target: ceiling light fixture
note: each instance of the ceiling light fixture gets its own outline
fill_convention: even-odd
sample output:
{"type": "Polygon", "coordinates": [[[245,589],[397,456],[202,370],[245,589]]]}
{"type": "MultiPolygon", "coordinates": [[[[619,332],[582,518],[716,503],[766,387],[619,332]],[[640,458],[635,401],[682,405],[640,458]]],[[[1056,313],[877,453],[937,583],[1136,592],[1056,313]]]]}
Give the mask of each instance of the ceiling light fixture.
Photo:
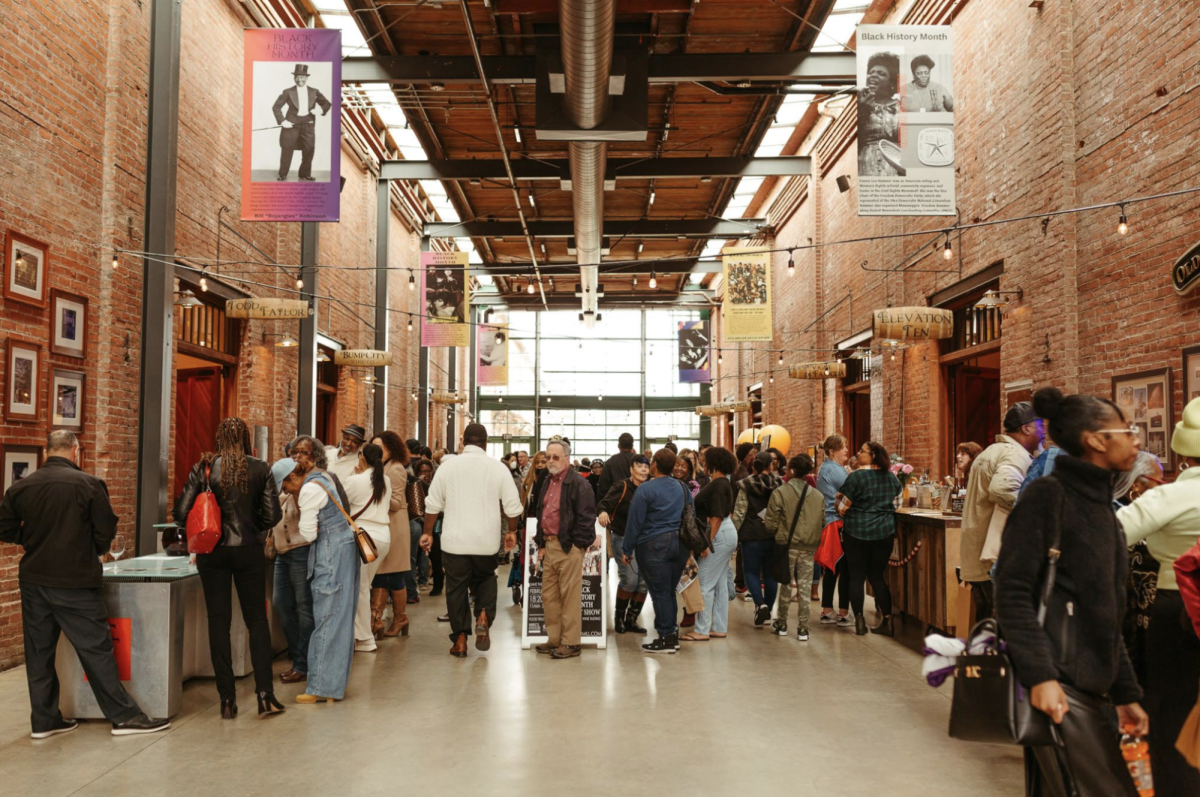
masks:
{"type": "MultiPolygon", "coordinates": [[[[191,290],[184,290],[179,294],[179,298],[174,301],[173,305],[184,310],[190,310],[203,304],[195,295],[191,290]]],[[[21,258],[19,256],[16,261],[20,262],[21,258]]]]}
{"type": "Polygon", "coordinates": [[[651,188],[649,199],[649,205],[653,205],[655,201],[656,195],[655,189],[651,188]]]}
{"type": "Polygon", "coordinates": [[[519,144],[523,143],[520,131],[520,127],[514,124],[514,133],[516,141],[519,144]]]}
{"type": "Polygon", "coordinates": [[[330,362],[330,358],[323,349],[319,349],[317,355],[317,362],[325,363],[326,362],[330,362]]]}

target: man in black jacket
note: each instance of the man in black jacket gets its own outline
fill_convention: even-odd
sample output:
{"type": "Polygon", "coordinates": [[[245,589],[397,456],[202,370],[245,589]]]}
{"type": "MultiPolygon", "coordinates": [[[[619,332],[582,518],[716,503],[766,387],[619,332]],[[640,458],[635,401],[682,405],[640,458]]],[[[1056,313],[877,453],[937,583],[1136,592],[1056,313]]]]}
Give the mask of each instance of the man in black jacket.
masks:
{"type": "Polygon", "coordinates": [[[64,719],[58,706],[59,684],[55,668],[55,655],[61,629],[76,651],[101,710],[113,725],[112,735],[126,735],[166,730],[169,720],[149,720],[121,685],[105,605],[101,596],[102,567],[98,558],[108,552],[119,520],[111,508],[105,483],[78,468],[79,445],[73,433],[57,430],[48,436],[45,464],[34,473],[11,486],[0,503],[0,542],[20,545],[26,550],[19,566],[26,666],[31,705],[32,738],[39,739],[74,730],[79,725],[74,719],[64,719]]]}
{"type": "Polygon", "coordinates": [[[635,454],[633,437],[628,433],[622,433],[618,440],[619,452],[607,460],[604,464],[595,493],[599,497],[605,497],[612,486],[630,477],[633,458],[635,454]]]}
{"type": "Polygon", "coordinates": [[[538,652],[551,654],[553,658],[561,659],[579,656],[581,651],[582,593],[583,552],[597,544],[595,529],[596,513],[592,487],[577,471],[570,467],[570,443],[564,437],[551,440],[546,449],[548,477],[543,486],[538,508],[536,541],[542,566],[542,594],[548,642],[537,646],[538,652]]]}

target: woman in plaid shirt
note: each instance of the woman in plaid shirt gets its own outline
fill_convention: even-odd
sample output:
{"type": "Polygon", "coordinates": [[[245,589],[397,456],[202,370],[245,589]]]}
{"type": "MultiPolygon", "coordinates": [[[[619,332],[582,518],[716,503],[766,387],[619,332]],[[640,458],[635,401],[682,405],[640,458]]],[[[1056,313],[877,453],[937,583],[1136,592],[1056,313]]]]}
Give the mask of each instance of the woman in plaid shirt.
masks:
{"type": "Polygon", "coordinates": [[[891,595],[885,576],[896,530],[894,514],[894,499],[903,491],[900,482],[889,470],[890,458],[885,448],[877,442],[866,442],[858,453],[859,469],[849,474],[840,492],[851,504],[844,511],[843,543],[847,565],[847,579],[857,635],[866,635],[867,627],[863,612],[865,580],[870,580],[878,609],[883,616],[882,623],[871,632],[892,636],[894,632],[891,595]]]}

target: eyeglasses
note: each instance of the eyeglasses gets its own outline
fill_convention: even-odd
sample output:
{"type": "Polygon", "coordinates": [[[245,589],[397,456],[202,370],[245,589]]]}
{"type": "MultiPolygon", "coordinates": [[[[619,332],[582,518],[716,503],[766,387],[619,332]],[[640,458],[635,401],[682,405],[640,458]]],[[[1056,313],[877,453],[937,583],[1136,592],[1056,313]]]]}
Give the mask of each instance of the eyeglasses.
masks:
{"type": "Polygon", "coordinates": [[[1129,428],[1111,429],[1105,429],[1097,430],[1097,433],[1106,434],[1130,434],[1136,436],[1140,434],[1139,428],[1135,425],[1131,425],[1129,428]]]}

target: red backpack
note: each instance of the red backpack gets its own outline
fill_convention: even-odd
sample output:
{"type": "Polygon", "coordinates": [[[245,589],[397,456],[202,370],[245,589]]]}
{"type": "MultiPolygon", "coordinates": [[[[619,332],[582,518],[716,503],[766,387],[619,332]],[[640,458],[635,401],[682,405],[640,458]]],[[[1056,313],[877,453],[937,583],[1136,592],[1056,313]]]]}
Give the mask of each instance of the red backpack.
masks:
{"type": "Polygon", "coordinates": [[[222,535],[222,524],[221,511],[216,497],[212,491],[209,481],[211,470],[211,464],[206,464],[204,491],[197,496],[187,518],[186,524],[188,551],[193,554],[210,554],[219,543],[222,535]]]}

